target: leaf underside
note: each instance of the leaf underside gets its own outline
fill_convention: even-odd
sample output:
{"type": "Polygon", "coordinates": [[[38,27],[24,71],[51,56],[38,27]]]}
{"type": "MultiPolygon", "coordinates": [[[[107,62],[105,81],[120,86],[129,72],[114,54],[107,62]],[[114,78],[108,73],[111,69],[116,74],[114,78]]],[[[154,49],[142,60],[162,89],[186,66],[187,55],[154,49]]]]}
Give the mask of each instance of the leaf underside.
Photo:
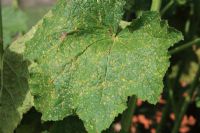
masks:
{"type": "Polygon", "coordinates": [[[17,54],[8,50],[4,53],[4,55],[3,84],[3,86],[1,81],[1,86],[3,87],[1,99],[0,97],[0,133],[12,133],[19,123],[21,121],[23,114],[27,112],[33,105],[33,97],[32,97],[29,89],[28,88],[28,79],[27,81],[28,75],[28,69],[26,61],[23,61],[22,56],[22,55],[17,54]]]}
{"type": "Polygon", "coordinates": [[[3,72],[2,70],[3,74],[1,77],[1,90],[0,90],[2,94],[0,97],[0,133],[12,133],[17,126],[20,122],[24,113],[26,113],[33,105],[33,97],[32,97],[28,87],[28,66],[26,61],[23,61],[23,59],[22,55],[18,54],[17,53],[13,51],[11,53],[10,49],[7,49],[11,43],[12,39],[12,38],[16,37],[17,33],[21,33],[27,30],[26,20],[26,16],[21,10],[12,8],[13,7],[4,7],[2,10],[3,32],[4,36],[3,41],[4,39],[4,45],[5,53],[4,51],[3,72]]]}
{"type": "Polygon", "coordinates": [[[102,1],[90,0],[60,0],[52,11],[52,15],[45,18],[32,39],[26,43],[25,57],[33,63],[29,66],[30,76],[29,81],[31,92],[34,97],[34,102],[36,109],[43,113],[42,119],[46,121],[51,120],[61,120],[65,117],[70,115],[76,113],[84,123],[84,125],[89,133],[100,132],[108,127],[116,116],[125,110],[128,96],[135,95],[139,98],[146,100],[151,103],[157,102],[163,87],[163,78],[169,65],[169,61],[168,48],[178,41],[182,39],[181,33],[169,27],[165,21],[161,21],[158,13],[152,12],[145,12],[142,17],[136,20],[129,26],[118,33],[118,25],[123,14],[124,1],[120,0],[106,0],[102,1]]]}

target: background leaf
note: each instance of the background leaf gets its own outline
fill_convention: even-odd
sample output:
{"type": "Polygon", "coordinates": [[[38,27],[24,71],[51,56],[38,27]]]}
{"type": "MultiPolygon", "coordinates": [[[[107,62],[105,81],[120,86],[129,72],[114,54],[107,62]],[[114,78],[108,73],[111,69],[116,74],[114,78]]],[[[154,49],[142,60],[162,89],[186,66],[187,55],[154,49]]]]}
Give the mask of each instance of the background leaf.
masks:
{"type": "Polygon", "coordinates": [[[3,133],[12,133],[17,126],[20,122],[22,118],[23,114],[29,110],[33,104],[33,98],[30,93],[28,86],[27,76],[28,78],[27,62],[23,60],[22,55],[17,54],[13,52],[7,50],[4,55],[4,59],[3,80],[3,85],[1,84],[3,87],[2,93],[2,97],[0,97],[0,132],[3,133]]]}
{"type": "Polygon", "coordinates": [[[4,40],[4,49],[8,47],[16,36],[23,33],[23,32],[27,31],[28,27],[27,26],[27,17],[24,12],[19,9],[15,9],[15,8],[8,6],[10,7],[4,7],[2,11],[3,28],[4,40]]]}

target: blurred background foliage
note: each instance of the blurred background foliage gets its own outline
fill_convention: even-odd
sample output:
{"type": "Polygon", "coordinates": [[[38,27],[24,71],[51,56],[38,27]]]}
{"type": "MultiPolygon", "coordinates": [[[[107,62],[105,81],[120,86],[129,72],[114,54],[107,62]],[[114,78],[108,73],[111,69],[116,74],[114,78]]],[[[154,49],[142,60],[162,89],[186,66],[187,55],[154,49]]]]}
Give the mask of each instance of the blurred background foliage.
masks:
{"type": "MultiPolygon", "coordinates": [[[[163,81],[165,86],[164,91],[159,101],[156,105],[152,105],[138,99],[137,102],[137,106],[132,118],[132,122],[129,133],[178,133],[176,132],[185,133],[198,133],[200,130],[200,93],[199,86],[200,88],[199,78],[200,72],[199,68],[200,54],[200,50],[199,46],[200,42],[200,0],[162,0],[160,11],[162,18],[168,21],[170,26],[174,27],[182,32],[185,38],[185,40],[177,44],[172,48],[169,49],[172,56],[170,60],[171,61],[171,65],[163,81]]],[[[3,27],[5,48],[9,47],[9,44],[28,31],[52,6],[55,2],[55,0],[3,0],[3,27]]],[[[82,122],[75,116],[66,117],[63,121],[55,122],[41,122],[41,114],[32,108],[24,117],[21,123],[15,131],[17,133],[85,133],[85,131],[82,122]]],[[[141,16],[142,12],[150,10],[151,4],[151,0],[127,0],[127,3],[124,9],[125,11],[123,18],[126,21],[131,21],[136,18],[141,16]]],[[[121,128],[121,115],[119,115],[113,123],[110,128],[104,132],[120,132],[121,128]]]]}

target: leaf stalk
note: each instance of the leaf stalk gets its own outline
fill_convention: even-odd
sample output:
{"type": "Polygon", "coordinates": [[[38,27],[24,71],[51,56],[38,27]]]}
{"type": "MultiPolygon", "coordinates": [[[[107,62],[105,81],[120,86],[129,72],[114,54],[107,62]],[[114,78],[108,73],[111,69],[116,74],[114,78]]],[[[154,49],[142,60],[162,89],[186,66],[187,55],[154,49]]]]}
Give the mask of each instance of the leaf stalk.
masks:
{"type": "Polygon", "coordinates": [[[129,133],[129,131],[131,124],[132,115],[134,114],[136,107],[137,98],[136,96],[132,96],[132,98],[131,96],[128,102],[128,107],[124,112],[122,115],[122,121],[121,119],[122,128],[121,133],[129,133]]]}
{"type": "Polygon", "coordinates": [[[182,119],[187,110],[192,98],[193,94],[194,93],[196,89],[196,85],[198,84],[200,75],[200,65],[199,63],[199,67],[194,80],[192,84],[191,85],[190,90],[189,88],[188,94],[185,98],[179,113],[178,116],[175,116],[176,118],[174,126],[172,130],[172,133],[178,133],[178,131],[180,127],[182,119]]]}
{"type": "Polygon", "coordinates": [[[161,7],[162,1],[163,0],[152,0],[151,9],[151,11],[155,11],[159,12],[161,7]]]}
{"type": "Polygon", "coordinates": [[[200,45],[200,38],[196,38],[198,39],[193,40],[182,45],[169,51],[169,54],[172,55],[182,51],[194,45],[200,45]]]}
{"type": "Polygon", "coordinates": [[[167,12],[165,11],[169,10],[174,3],[174,0],[170,0],[170,1],[161,11],[161,16],[162,16],[167,12]]]}
{"type": "Polygon", "coordinates": [[[3,53],[4,52],[3,45],[3,29],[2,16],[2,7],[1,2],[2,4],[1,0],[0,1],[0,63],[2,61],[3,53]]]}
{"type": "Polygon", "coordinates": [[[3,56],[4,52],[3,39],[3,29],[2,14],[2,1],[0,0],[0,67],[1,77],[1,81],[0,96],[0,103],[1,105],[1,100],[3,88],[3,56]]]}

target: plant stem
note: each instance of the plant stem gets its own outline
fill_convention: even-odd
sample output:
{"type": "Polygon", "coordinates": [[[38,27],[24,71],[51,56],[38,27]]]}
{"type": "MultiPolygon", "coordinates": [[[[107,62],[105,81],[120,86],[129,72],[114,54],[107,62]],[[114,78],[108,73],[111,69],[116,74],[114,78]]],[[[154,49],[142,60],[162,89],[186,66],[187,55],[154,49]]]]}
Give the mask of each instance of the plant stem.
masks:
{"type": "Polygon", "coordinates": [[[1,101],[2,94],[3,88],[3,56],[4,52],[3,41],[3,28],[2,24],[3,26],[2,21],[2,9],[1,0],[0,1],[0,70],[1,74],[0,72],[1,76],[1,81],[0,96],[0,103],[1,101]]]}
{"type": "Polygon", "coordinates": [[[185,98],[181,108],[180,112],[176,118],[175,124],[172,130],[172,133],[178,133],[179,128],[181,124],[182,119],[187,110],[188,107],[191,101],[192,96],[195,91],[196,87],[197,83],[198,85],[200,74],[200,64],[194,80],[189,90],[188,94],[189,95],[185,97],[187,98],[185,98]]]}
{"type": "Polygon", "coordinates": [[[162,116],[161,121],[158,126],[156,130],[156,133],[162,133],[163,131],[162,130],[166,123],[167,119],[167,118],[170,112],[170,107],[171,103],[169,98],[167,101],[167,103],[164,108],[162,112],[162,116]]]}
{"type": "Polygon", "coordinates": [[[155,11],[159,12],[160,11],[161,3],[162,5],[162,0],[152,0],[151,9],[151,11],[155,11]]]}
{"type": "Polygon", "coordinates": [[[128,103],[128,107],[124,112],[122,115],[122,121],[121,119],[122,128],[121,133],[129,133],[129,131],[131,124],[132,115],[134,114],[136,106],[136,102],[137,100],[136,96],[132,96],[129,100],[128,103]]]}
{"type": "Polygon", "coordinates": [[[15,9],[18,9],[19,7],[19,1],[17,0],[13,0],[12,4],[15,9]]]}
{"type": "Polygon", "coordinates": [[[169,88],[169,99],[173,109],[176,115],[177,110],[176,103],[175,105],[174,98],[174,93],[172,88],[169,88]]]}
{"type": "Polygon", "coordinates": [[[2,19],[2,11],[1,0],[0,1],[0,56],[1,60],[0,61],[2,60],[3,52],[4,51],[3,46],[3,32],[2,19]]]}
{"type": "Polygon", "coordinates": [[[175,77],[176,78],[171,80],[172,84],[170,84],[169,90],[168,94],[169,94],[170,101],[172,105],[172,108],[176,117],[177,114],[178,112],[177,99],[176,101],[175,96],[174,94],[178,93],[177,90],[178,89],[173,89],[178,87],[177,84],[177,82],[178,84],[184,70],[184,67],[181,66],[184,66],[184,62],[182,60],[179,64],[178,62],[178,66],[179,68],[175,77]]]}
{"type": "Polygon", "coordinates": [[[184,50],[190,47],[195,44],[198,45],[196,44],[200,44],[200,38],[198,38],[196,39],[191,41],[178,47],[173,49],[169,51],[169,54],[172,55],[184,50]]]}
{"type": "Polygon", "coordinates": [[[187,100],[185,100],[182,106],[179,114],[175,122],[175,124],[172,130],[172,133],[178,133],[180,125],[181,125],[181,122],[183,117],[186,112],[189,105],[190,101],[188,98],[187,100]]]}
{"type": "Polygon", "coordinates": [[[170,7],[174,4],[174,0],[170,0],[170,1],[161,11],[161,16],[163,16],[170,7]]]}
{"type": "MultiPolygon", "coordinates": [[[[166,80],[166,86],[168,89],[167,88],[168,92],[168,97],[167,102],[164,106],[164,109],[162,111],[162,116],[161,120],[156,129],[156,133],[162,133],[166,123],[168,117],[170,112],[170,106],[172,105],[173,97],[172,98],[170,93],[172,90],[172,86],[169,78],[168,77],[166,80]]],[[[169,75],[167,76],[169,77],[169,75]]]]}

